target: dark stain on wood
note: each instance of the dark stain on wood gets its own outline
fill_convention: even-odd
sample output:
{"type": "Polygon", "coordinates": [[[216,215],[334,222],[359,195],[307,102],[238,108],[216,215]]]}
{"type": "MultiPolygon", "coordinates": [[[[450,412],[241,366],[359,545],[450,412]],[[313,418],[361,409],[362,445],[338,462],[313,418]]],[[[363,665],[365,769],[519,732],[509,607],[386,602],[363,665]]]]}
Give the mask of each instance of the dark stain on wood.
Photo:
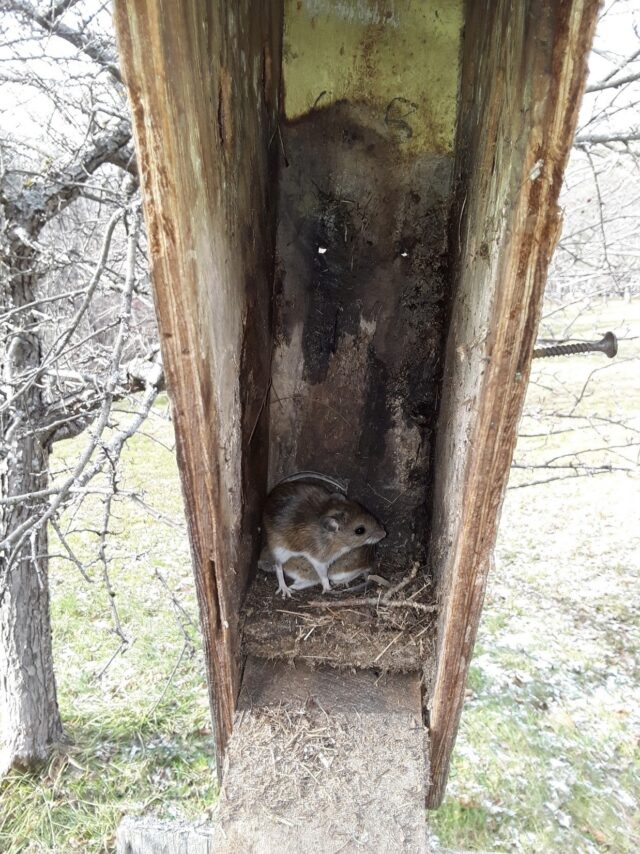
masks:
{"type": "Polygon", "coordinates": [[[435,422],[438,374],[445,308],[449,291],[445,258],[451,160],[439,155],[405,155],[397,138],[397,129],[366,105],[341,102],[284,125],[283,132],[289,167],[281,170],[278,257],[284,272],[277,304],[275,327],[280,331],[275,350],[271,404],[271,481],[298,469],[312,468],[348,479],[350,492],[380,517],[390,532],[381,546],[381,565],[405,570],[415,558],[424,563],[426,552],[430,449],[435,422]]]}
{"type": "Polygon", "coordinates": [[[347,201],[334,198],[319,187],[315,187],[316,195],[312,211],[298,221],[298,239],[302,250],[301,257],[307,262],[307,270],[303,272],[310,284],[302,339],[305,371],[305,380],[314,385],[325,381],[330,361],[336,351],[339,341],[347,334],[355,335],[359,319],[357,309],[353,304],[355,277],[350,264],[354,230],[349,214],[347,201]]]}
{"type": "MultiPolygon", "coordinates": [[[[367,373],[368,381],[363,412],[365,424],[376,425],[377,429],[373,430],[362,431],[357,450],[358,458],[373,461],[384,458],[386,449],[386,435],[393,425],[392,413],[387,398],[387,390],[389,383],[388,371],[384,362],[376,356],[374,348],[370,343],[368,350],[368,358],[367,373]]],[[[367,470],[365,474],[368,482],[376,473],[367,470]]]]}

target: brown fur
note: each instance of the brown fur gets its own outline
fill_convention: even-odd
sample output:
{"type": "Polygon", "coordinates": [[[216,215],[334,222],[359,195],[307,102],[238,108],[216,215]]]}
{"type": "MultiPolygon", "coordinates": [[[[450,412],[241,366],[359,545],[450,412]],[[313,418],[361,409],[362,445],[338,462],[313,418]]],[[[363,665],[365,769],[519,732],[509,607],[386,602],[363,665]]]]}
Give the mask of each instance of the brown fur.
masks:
{"type": "Polygon", "coordinates": [[[284,482],[272,490],[265,505],[264,522],[267,544],[271,552],[277,548],[308,553],[318,560],[328,564],[345,551],[350,551],[371,541],[376,542],[384,537],[386,532],[375,518],[362,506],[338,493],[331,493],[321,485],[299,482],[284,482]],[[338,530],[327,530],[328,520],[334,520],[338,530]],[[355,530],[361,526],[365,528],[364,535],[356,535],[355,530]]]}

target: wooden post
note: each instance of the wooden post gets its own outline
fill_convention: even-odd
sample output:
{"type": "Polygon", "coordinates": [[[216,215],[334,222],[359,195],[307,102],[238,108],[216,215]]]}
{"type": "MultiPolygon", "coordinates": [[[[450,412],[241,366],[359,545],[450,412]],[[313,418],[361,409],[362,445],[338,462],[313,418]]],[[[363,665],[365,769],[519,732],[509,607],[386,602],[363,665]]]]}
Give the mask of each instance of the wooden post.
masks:
{"type": "Polygon", "coordinates": [[[270,313],[276,210],[277,127],[282,19],[280,2],[188,0],[115,0],[115,19],[123,71],[129,92],[142,182],[155,298],[165,368],[170,393],[199,603],[218,761],[229,737],[240,679],[238,611],[256,552],[261,504],[266,486],[268,425],[264,405],[269,383],[271,339],[270,313]]]}
{"type": "Polygon", "coordinates": [[[385,520],[390,532],[379,551],[387,570],[405,573],[412,560],[424,567],[429,549],[440,605],[435,687],[428,703],[432,742],[430,807],[441,803],[526,386],[547,267],[560,227],[556,201],[574,129],[597,10],[598,0],[467,0],[463,20],[461,0],[395,4],[281,0],[224,2],[212,0],[115,0],[115,19],[134,121],[162,349],[174,414],[219,763],[229,738],[242,668],[239,609],[257,552],[261,507],[268,480],[299,468],[316,467],[349,479],[351,492],[385,520]],[[287,105],[279,104],[283,5],[288,45],[285,67],[287,105]],[[464,22],[462,74],[458,90],[459,44],[464,22]],[[279,265],[275,275],[276,224],[279,265]]]}
{"type": "Polygon", "coordinates": [[[216,853],[269,852],[404,851],[427,854],[427,841],[425,801],[428,775],[419,674],[389,674],[383,677],[370,671],[341,672],[330,668],[316,668],[248,658],[238,706],[238,715],[228,752],[228,765],[214,822],[217,833],[216,853]]]}
{"type": "Polygon", "coordinates": [[[125,816],[117,828],[117,854],[219,854],[219,849],[215,843],[215,830],[211,824],[194,824],[182,821],[169,821],[150,816],[139,817],[125,816]]]}
{"type": "Polygon", "coordinates": [[[436,451],[432,555],[441,605],[435,686],[430,708],[432,784],[428,804],[436,808],[442,799],[462,708],[468,668],[473,649],[524,397],[549,261],[559,235],[560,215],[556,202],[575,127],[587,69],[586,64],[599,4],[596,0],[527,2],[513,3],[506,0],[467,1],[455,177],[458,194],[451,219],[452,257],[456,289],[450,321],[436,451]]]}

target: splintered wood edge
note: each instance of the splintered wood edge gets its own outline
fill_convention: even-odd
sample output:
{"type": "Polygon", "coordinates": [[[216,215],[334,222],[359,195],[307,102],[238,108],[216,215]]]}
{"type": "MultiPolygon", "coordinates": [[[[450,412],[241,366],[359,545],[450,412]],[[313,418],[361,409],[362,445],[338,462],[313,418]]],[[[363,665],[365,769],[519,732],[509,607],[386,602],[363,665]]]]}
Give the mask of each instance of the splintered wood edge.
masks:
{"type": "Polygon", "coordinates": [[[231,4],[193,0],[115,0],[114,17],[123,74],[129,97],[144,204],[156,314],[175,427],[177,454],[190,540],[219,776],[224,750],[232,729],[241,665],[238,613],[253,561],[257,556],[257,533],[267,474],[265,392],[269,385],[269,362],[261,357],[272,346],[269,319],[274,264],[276,179],[279,147],[275,141],[279,112],[282,24],[282,2],[274,0],[256,5],[244,0],[231,4]],[[238,374],[247,363],[253,366],[249,379],[238,388],[238,374]]]}
{"type": "Polygon", "coordinates": [[[119,824],[116,836],[117,854],[213,854],[219,850],[215,845],[215,828],[208,824],[199,824],[182,821],[165,821],[152,816],[137,817],[125,816],[119,824]]]}
{"type": "Polygon", "coordinates": [[[459,196],[451,219],[458,280],[450,327],[436,455],[433,544],[434,562],[442,606],[438,641],[436,681],[429,715],[432,779],[427,805],[435,809],[443,799],[452,750],[460,721],[467,676],[474,645],[527,382],[549,261],[559,234],[560,221],[557,199],[576,124],[599,5],[599,0],[574,0],[568,3],[543,2],[534,11],[531,5],[497,0],[491,3],[467,3],[456,171],[459,196]],[[473,323],[479,316],[484,322],[481,337],[473,323]]]}

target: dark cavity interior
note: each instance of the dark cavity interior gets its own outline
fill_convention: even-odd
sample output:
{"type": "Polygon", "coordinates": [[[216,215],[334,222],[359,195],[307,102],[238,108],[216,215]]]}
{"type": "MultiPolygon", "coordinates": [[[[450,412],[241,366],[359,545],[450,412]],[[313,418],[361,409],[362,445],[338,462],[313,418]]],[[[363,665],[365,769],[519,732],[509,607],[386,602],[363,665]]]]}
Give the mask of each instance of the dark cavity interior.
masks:
{"type": "Polygon", "coordinates": [[[449,292],[446,238],[452,163],[448,155],[404,153],[405,132],[365,105],[340,102],[287,123],[282,132],[285,156],[280,173],[278,256],[274,325],[275,333],[270,404],[270,485],[294,471],[311,469],[347,480],[350,495],[363,503],[383,521],[389,533],[379,548],[380,565],[390,571],[408,568],[415,559],[425,565],[430,505],[430,465],[436,422],[446,309],[449,292]]]}

